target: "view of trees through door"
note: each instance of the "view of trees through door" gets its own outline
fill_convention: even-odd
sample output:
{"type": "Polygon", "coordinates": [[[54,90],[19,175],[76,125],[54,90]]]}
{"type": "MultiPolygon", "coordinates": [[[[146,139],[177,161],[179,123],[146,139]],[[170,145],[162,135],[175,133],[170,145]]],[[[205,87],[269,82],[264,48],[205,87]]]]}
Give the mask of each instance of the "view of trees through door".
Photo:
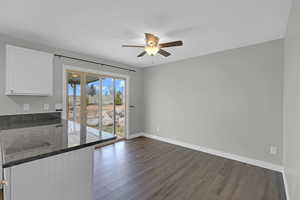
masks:
{"type": "Polygon", "coordinates": [[[100,75],[81,72],[69,71],[67,73],[67,115],[69,120],[87,125],[89,127],[99,130],[99,133],[107,133],[114,134],[120,137],[125,137],[126,115],[126,95],[125,88],[126,83],[125,79],[114,77],[104,76],[100,75]]]}

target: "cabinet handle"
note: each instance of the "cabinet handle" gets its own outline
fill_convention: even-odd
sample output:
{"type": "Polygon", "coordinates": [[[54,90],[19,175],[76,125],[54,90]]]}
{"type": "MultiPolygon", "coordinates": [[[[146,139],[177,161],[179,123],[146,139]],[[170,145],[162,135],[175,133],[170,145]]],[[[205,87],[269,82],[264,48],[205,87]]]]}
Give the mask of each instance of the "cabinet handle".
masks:
{"type": "Polygon", "coordinates": [[[8,181],[5,180],[1,180],[0,183],[0,185],[4,185],[7,186],[8,185],[8,181]]]}

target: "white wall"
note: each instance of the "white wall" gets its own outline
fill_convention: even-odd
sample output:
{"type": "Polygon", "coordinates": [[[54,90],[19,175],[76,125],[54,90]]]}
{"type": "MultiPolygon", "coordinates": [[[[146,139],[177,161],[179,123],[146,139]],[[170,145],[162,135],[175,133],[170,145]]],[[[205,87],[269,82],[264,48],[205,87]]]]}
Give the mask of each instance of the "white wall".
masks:
{"type": "Polygon", "coordinates": [[[230,153],[276,164],[282,164],[283,138],[282,134],[283,76],[283,39],[260,44],[222,52],[148,68],[144,69],[145,87],[144,91],[145,99],[144,122],[145,132],[172,139],[230,153]],[[278,146],[278,155],[269,154],[271,145],[278,146]]]}
{"type": "Polygon", "coordinates": [[[290,197],[291,200],[300,200],[300,0],[294,0],[293,3],[289,19],[289,22],[287,34],[285,42],[285,54],[284,77],[284,145],[284,165],[286,172],[290,197]]]}
{"type": "MultiPolygon", "coordinates": [[[[54,91],[54,95],[50,97],[41,97],[19,96],[5,96],[5,45],[8,44],[44,51],[46,52],[63,54],[69,56],[77,57],[85,59],[89,59],[100,62],[122,66],[120,64],[105,60],[103,60],[85,55],[55,48],[14,38],[4,35],[0,35],[0,115],[14,114],[19,113],[24,113],[23,108],[23,104],[30,104],[30,113],[43,112],[43,104],[50,104],[50,111],[55,111],[55,103],[62,103],[62,64],[64,64],[97,70],[98,70],[99,66],[94,64],[66,59],[62,59],[57,57],[54,58],[54,74],[53,72],[54,81],[53,85],[54,91]]],[[[129,133],[137,133],[143,131],[142,120],[142,92],[143,86],[142,70],[134,68],[133,69],[137,70],[137,73],[114,69],[107,67],[101,67],[101,71],[111,72],[121,74],[125,74],[130,76],[130,105],[135,105],[135,108],[131,108],[129,112],[129,133]]]]}

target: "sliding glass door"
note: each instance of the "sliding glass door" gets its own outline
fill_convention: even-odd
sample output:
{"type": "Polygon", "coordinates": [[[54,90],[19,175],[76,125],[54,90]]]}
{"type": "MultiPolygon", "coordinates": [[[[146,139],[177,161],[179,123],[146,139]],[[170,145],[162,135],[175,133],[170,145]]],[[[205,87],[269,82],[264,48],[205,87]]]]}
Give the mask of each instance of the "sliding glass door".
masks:
{"type": "Polygon", "coordinates": [[[121,137],[125,137],[126,123],[126,94],[125,90],[126,80],[121,78],[116,77],[104,76],[100,74],[93,74],[89,73],[68,71],[67,74],[67,115],[69,120],[86,125],[91,128],[98,130],[97,134],[113,134],[121,137]]]}
{"type": "Polygon", "coordinates": [[[86,74],[86,120],[87,118],[86,125],[88,126],[100,130],[100,108],[99,110],[100,104],[100,81],[99,77],[91,74],[86,74]]]}
{"type": "Polygon", "coordinates": [[[105,132],[112,133],[114,134],[115,132],[114,127],[114,105],[114,79],[112,78],[106,77],[108,78],[102,78],[102,125],[101,130],[105,132]]]}
{"type": "Polygon", "coordinates": [[[126,96],[125,89],[125,80],[123,79],[115,79],[115,84],[114,82],[115,88],[115,95],[114,93],[115,99],[115,133],[120,136],[123,137],[125,137],[125,123],[126,111],[126,107],[125,100],[126,102],[125,94],[126,96]]]}
{"type": "Polygon", "coordinates": [[[67,75],[67,113],[68,119],[78,123],[82,122],[81,121],[81,77],[81,73],[77,72],[69,72],[67,75]]]}

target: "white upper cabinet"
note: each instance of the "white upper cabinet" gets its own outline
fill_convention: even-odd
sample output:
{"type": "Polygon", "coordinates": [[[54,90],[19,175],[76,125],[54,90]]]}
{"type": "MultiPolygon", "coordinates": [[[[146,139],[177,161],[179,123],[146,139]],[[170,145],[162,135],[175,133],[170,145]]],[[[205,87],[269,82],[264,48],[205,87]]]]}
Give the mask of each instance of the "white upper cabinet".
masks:
{"type": "Polygon", "coordinates": [[[6,45],[6,95],[20,95],[43,96],[53,96],[53,54],[25,48],[10,45],[6,45]]]}

